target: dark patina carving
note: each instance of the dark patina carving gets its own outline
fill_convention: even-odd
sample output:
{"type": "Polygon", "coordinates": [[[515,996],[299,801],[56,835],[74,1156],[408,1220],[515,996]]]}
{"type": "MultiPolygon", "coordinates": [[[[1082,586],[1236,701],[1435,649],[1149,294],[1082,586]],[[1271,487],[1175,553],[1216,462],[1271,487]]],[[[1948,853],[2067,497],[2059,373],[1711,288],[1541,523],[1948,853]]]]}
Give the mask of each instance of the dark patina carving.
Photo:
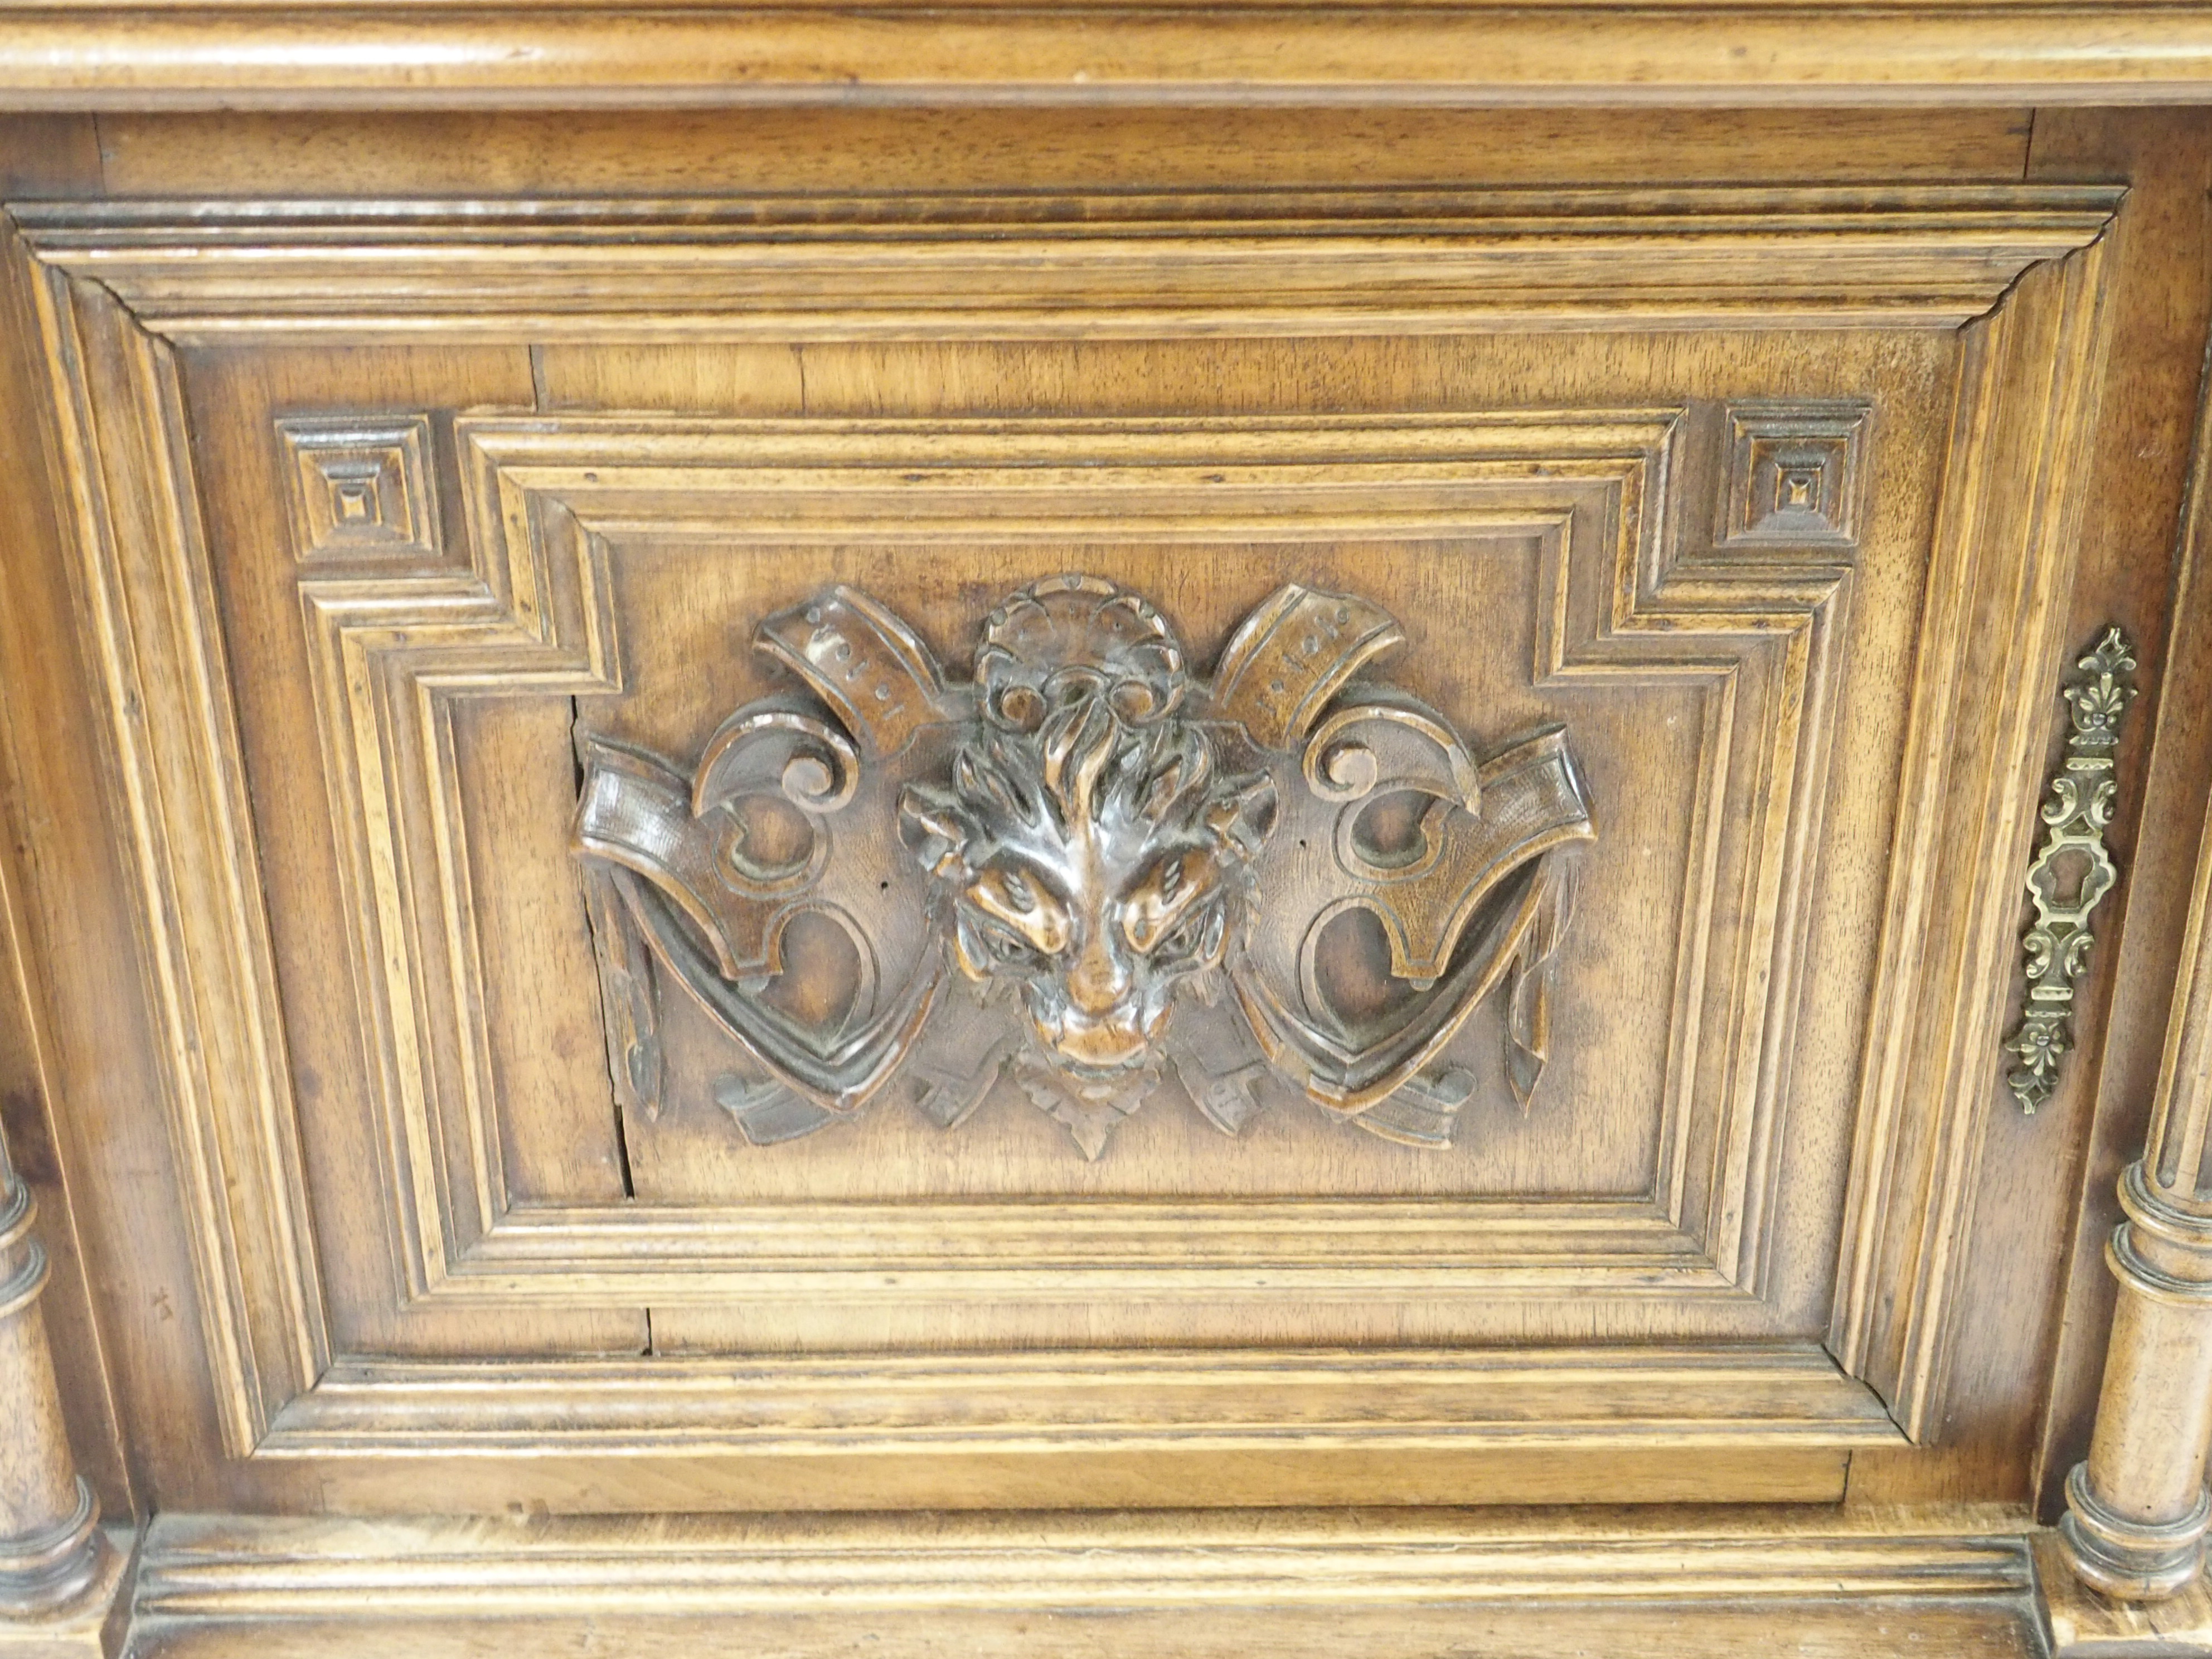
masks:
{"type": "Polygon", "coordinates": [[[755,1142],[787,1140],[856,1112],[896,1076],[921,1109],[948,1128],[969,1115],[1006,1069],[1092,1158],[1170,1070],[1211,1122],[1235,1133],[1277,1077],[1364,1129],[1413,1145],[1445,1145],[1474,1080],[1440,1057],[1475,1005],[1506,984],[1507,1075],[1525,1103],[1547,1054],[1549,969],[1571,904],[1567,867],[1553,854],[1593,834],[1583,792],[1558,728],[1522,738],[1479,764],[1437,711],[1360,675],[1404,638],[1389,616],[1358,598],[1284,586],[1235,630],[1209,681],[1195,676],[1166,620],[1144,599],[1096,577],[1067,575],[1031,584],[988,616],[966,683],[950,684],[915,632],[871,598],[839,586],[761,624],[757,644],[795,672],[808,691],[750,703],[725,721],[688,779],[654,756],[588,739],[575,842],[587,863],[617,1040],[618,1086],[657,1110],[654,988],[665,976],[683,986],[751,1057],[758,1073],[726,1077],[716,1093],[755,1142]],[[853,994],[835,1016],[806,1020],[763,995],[798,918],[843,930],[860,965],[853,994]],[[1363,927],[1383,994],[1347,994],[1337,958],[1355,951],[1363,927]]]}

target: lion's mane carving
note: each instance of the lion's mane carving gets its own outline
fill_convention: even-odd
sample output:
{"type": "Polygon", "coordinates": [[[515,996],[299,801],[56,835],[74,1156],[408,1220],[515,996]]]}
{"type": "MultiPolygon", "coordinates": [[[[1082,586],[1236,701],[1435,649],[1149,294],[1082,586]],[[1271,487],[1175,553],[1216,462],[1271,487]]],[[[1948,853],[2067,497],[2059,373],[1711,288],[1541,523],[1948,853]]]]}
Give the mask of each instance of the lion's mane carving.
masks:
{"type": "Polygon", "coordinates": [[[1023,986],[1036,1042],[1053,1062],[1077,1079],[1108,1085],[1153,1057],[1181,981],[1220,969],[1231,932],[1243,927],[1250,868],[1273,816],[1273,783],[1264,773],[1228,774],[1206,730],[1181,714],[1190,686],[1181,653],[1158,614],[1141,600],[1093,578],[1071,578],[1024,590],[988,620],[976,666],[980,726],[956,752],[949,786],[910,785],[901,807],[922,864],[948,886],[954,959],[971,981],[1010,976],[1023,986]]]}

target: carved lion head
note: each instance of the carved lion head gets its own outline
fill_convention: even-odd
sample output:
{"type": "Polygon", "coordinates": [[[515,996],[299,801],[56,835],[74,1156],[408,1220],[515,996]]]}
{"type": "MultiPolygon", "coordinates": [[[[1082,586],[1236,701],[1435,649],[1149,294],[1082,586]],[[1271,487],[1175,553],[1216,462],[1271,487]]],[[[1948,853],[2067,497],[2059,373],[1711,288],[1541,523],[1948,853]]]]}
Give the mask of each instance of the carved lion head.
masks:
{"type": "Polygon", "coordinates": [[[1182,651],[1159,614],[1140,599],[1097,578],[1066,576],[1037,583],[1015,595],[986,621],[973,675],[981,719],[954,756],[949,785],[913,785],[901,801],[906,838],[950,899],[955,959],[972,981],[1012,980],[1022,988],[1036,1040],[1050,1063],[1078,1081],[1103,1082],[1150,1064],[1166,1027],[1177,985],[1219,967],[1244,918],[1249,864],[1272,818],[1273,785],[1265,775],[1226,775],[1216,735],[1182,712],[1191,685],[1182,651]]]}

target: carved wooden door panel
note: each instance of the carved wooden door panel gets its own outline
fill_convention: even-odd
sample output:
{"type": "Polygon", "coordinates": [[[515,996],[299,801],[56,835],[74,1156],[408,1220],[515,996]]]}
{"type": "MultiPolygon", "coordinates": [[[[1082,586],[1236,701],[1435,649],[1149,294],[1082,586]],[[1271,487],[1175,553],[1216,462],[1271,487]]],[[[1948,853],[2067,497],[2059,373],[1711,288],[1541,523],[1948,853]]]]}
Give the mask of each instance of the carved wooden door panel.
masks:
{"type": "MultiPolygon", "coordinates": [[[[23,233],[84,529],[72,556],[97,655],[167,1059],[164,1110],[201,1304],[176,1417],[229,1505],[682,1507],[1215,1502],[1836,1498],[1854,1453],[1941,1474],[1954,1376],[2012,1370],[2028,1333],[1993,1301],[1973,1220],[2033,1127],[2004,1084],[2020,883],[2066,636],[2112,191],[1983,188],[1308,197],[333,208],[313,213],[27,209],[23,233]]],[[[2002,1203],[2058,1215],[2064,1194],[2007,1176],[2002,1203]]]]}

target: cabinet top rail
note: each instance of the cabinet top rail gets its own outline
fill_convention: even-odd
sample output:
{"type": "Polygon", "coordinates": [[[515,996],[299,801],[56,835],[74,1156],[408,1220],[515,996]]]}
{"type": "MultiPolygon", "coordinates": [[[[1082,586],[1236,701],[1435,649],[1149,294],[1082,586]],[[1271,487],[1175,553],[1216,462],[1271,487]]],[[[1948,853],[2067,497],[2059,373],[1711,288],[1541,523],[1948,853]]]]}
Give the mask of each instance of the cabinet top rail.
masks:
{"type": "Polygon", "coordinates": [[[318,0],[283,8],[228,0],[191,6],[121,0],[57,5],[0,0],[0,109],[90,110],[639,106],[812,104],[1574,105],[2171,103],[2212,99],[2212,6],[2039,0],[1898,0],[1845,7],[1802,0],[1563,0],[1507,5],[1504,0],[1280,0],[1020,8],[969,0],[884,0],[862,11],[805,0],[770,8],[621,0],[583,8],[522,0],[463,7],[443,0],[318,0]]]}

